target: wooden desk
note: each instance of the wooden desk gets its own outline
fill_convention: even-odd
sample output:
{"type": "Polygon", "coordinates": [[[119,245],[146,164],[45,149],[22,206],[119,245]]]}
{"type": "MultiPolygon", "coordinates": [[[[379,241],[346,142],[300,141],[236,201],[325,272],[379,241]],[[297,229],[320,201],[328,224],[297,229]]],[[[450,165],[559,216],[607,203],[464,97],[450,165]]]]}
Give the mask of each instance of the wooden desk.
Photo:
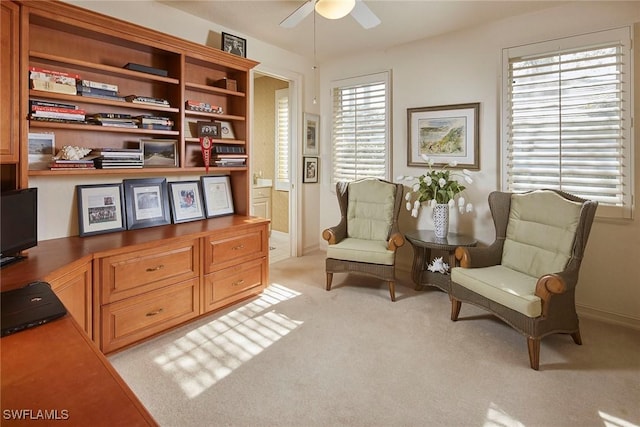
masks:
{"type": "Polygon", "coordinates": [[[156,422],[102,354],[90,340],[70,315],[41,326],[4,337],[0,341],[1,356],[0,371],[1,382],[0,401],[2,412],[2,424],[19,425],[30,425],[39,421],[44,425],[49,425],[53,422],[72,425],[111,426],[156,426],[156,422]],[[50,421],[42,421],[44,416],[49,417],[50,421]]]}

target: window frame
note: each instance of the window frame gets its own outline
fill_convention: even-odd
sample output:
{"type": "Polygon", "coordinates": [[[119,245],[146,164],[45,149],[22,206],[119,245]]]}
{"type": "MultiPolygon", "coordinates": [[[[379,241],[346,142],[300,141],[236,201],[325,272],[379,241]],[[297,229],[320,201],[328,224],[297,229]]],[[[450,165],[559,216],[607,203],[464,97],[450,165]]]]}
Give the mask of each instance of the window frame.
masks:
{"type": "Polygon", "coordinates": [[[290,89],[288,88],[275,90],[275,123],[274,138],[275,144],[274,157],[275,155],[274,163],[275,167],[274,180],[274,189],[277,191],[290,191],[291,184],[291,157],[290,152],[291,130],[290,124],[291,122],[290,89]],[[280,108],[280,99],[287,99],[287,120],[285,121],[287,128],[287,134],[286,141],[282,141],[280,137],[280,119],[281,115],[280,108]],[[286,150],[286,156],[287,160],[285,165],[287,178],[286,180],[280,179],[281,173],[281,163],[280,158],[283,144],[286,150]]]}
{"type": "Polygon", "coordinates": [[[510,75],[509,68],[511,58],[551,55],[573,51],[606,46],[616,43],[622,46],[624,62],[620,65],[623,73],[628,76],[622,84],[621,92],[629,94],[621,100],[623,112],[621,122],[623,126],[621,140],[623,144],[620,158],[624,160],[621,176],[622,184],[622,205],[614,205],[601,202],[596,213],[597,217],[627,219],[633,218],[634,202],[635,165],[634,152],[634,129],[633,125],[634,111],[634,80],[633,53],[631,49],[633,36],[631,26],[623,27],[559,39],[506,48],[502,52],[501,143],[501,176],[500,183],[503,191],[511,191],[509,185],[509,163],[510,141],[509,137],[510,127],[509,115],[510,75]]]}

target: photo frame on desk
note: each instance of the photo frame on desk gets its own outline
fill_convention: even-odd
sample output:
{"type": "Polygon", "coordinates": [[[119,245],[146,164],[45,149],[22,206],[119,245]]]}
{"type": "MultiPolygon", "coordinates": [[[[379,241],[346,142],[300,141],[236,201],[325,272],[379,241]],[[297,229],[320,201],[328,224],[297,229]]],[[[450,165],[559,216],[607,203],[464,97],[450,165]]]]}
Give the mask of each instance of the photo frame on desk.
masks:
{"type": "Polygon", "coordinates": [[[229,215],[234,213],[234,208],[233,199],[229,176],[223,175],[225,176],[202,176],[201,179],[203,193],[204,203],[206,210],[206,217],[208,218],[225,215],[229,215]]]}
{"type": "Polygon", "coordinates": [[[150,178],[146,179],[127,179],[123,180],[127,218],[127,230],[170,224],[171,222],[171,216],[169,204],[169,199],[166,178],[150,178]]]}
{"type": "Polygon", "coordinates": [[[92,235],[126,230],[125,201],[122,183],[112,184],[80,185],[76,186],[79,230],[80,237],[83,237],[92,235]]]}
{"type": "Polygon", "coordinates": [[[204,213],[200,181],[178,181],[169,183],[169,192],[171,203],[171,210],[174,223],[179,223],[204,219],[204,213]]]}

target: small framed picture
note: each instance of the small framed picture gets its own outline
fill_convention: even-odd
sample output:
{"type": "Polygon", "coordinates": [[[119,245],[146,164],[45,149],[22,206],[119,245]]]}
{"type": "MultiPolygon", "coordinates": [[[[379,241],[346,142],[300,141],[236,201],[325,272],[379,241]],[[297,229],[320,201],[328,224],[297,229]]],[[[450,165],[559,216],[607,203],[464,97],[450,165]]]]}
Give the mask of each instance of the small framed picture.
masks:
{"type": "Polygon", "coordinates": [[[204,219],[204,212],[201,191],[201,185],[200,181],[179,181],[179,182],[169,182],[169,192],[171,203],[171,209],[174,223],[178,223],[197,220],[204,219]]]}
{"type": "Polygon", "coordinates": [[[171,139],[141,139],[144,162],[144,167],[178,167],[177,144],[177,140],[171,139]]]}
{"type": "Polygon", "coordinates": [[[127,179],[123,180],[127,218],[127,230],[136,229],[162,225],[170,224],[171,222],[167,184],[166,178],[149,178],[147,179],[127,179]]]}
{"type": "Polygon", "coordinates": [[[220,127],[221,127],[220,132],[222,140],[223,139],[235,139],[235,136],[232,124],[230,122],[226,121],[219,121],[220,127]]]}
{"type": "Polygon", "coordinates": [[[30,170],[44,170],[49,169],[50,164],[55,153],[55,133],[28,133],[28,161],[30,170]]]}
{"type": "Polygon", "coordinates": [[[303,157],[303,183],[317,183],[318,181],[319,170],[318,169],[318,157],[303,157]]]}
{"type": "Polygon", "coordinates": [[[79,229],[79,234],[81,237],[104,233],[120,231],[126,230],[123,187],[121,183],[113,184],[81,185],[76,186],[79,229]]]}
{"type": "Polygon", "coordinates": [[[234,54],[242,57],[246,57],[246,39],[227,33],[223,32],[221,34],[222,40],[221,49],[226,52],[234,54]]]}
{"type": "Polygon", "coordinates": [[[206,208],[206,217],[208,218],[217,216],[233,214],[234,210],[233,200],[229,176],[202,176],[201,179],[202,184],[205,208],[206,208]]]}
{"type": "Polygon", "coordinates": [[[221,138],[221,122],[205,121],[197,121],[197,129],[198,137],[208,137],[212,138],[217,139],[221,138]]]}
{"type": "Polygon", "coordinates": [[[319,156],[319,134],[320,118],[317,114],[304,113],[305,133],[305,137],[303,151],[303,155],[308,156],[319,156]]]}

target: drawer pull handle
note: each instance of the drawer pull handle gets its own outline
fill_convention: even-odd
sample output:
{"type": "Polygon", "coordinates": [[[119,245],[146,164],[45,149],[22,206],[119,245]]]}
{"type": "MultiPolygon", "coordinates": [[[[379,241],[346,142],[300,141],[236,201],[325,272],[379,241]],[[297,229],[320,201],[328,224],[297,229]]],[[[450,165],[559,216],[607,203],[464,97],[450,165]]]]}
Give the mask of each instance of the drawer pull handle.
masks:
{"type": "Polygon", "coordinates": [[[158,266],[146,269],[147,272],[151,272],[160,270],[164,268],[164,265],[158,265],[158,266]]]}
{"type": "Polygon", "coordinates": [[[239,250],[244,248],[244,245],[242,244],[239,245],[231,248],[233,249],[231,250],[239,250]]]}
{"type": "Polygon", "coordinates": [[[150,312],[146,313],[147,318],[148,317],[151,317],[159,314],[163,312],[163,308],[160,308],[160,309],[150,312]]]}
{"type": "Polygon", "coordinates": [[[241,279],[239,280],[238,280],[232,283],[232,286],[236,286],[240,285],[244,283],[244,281],[245,280],[241,279]]]}

